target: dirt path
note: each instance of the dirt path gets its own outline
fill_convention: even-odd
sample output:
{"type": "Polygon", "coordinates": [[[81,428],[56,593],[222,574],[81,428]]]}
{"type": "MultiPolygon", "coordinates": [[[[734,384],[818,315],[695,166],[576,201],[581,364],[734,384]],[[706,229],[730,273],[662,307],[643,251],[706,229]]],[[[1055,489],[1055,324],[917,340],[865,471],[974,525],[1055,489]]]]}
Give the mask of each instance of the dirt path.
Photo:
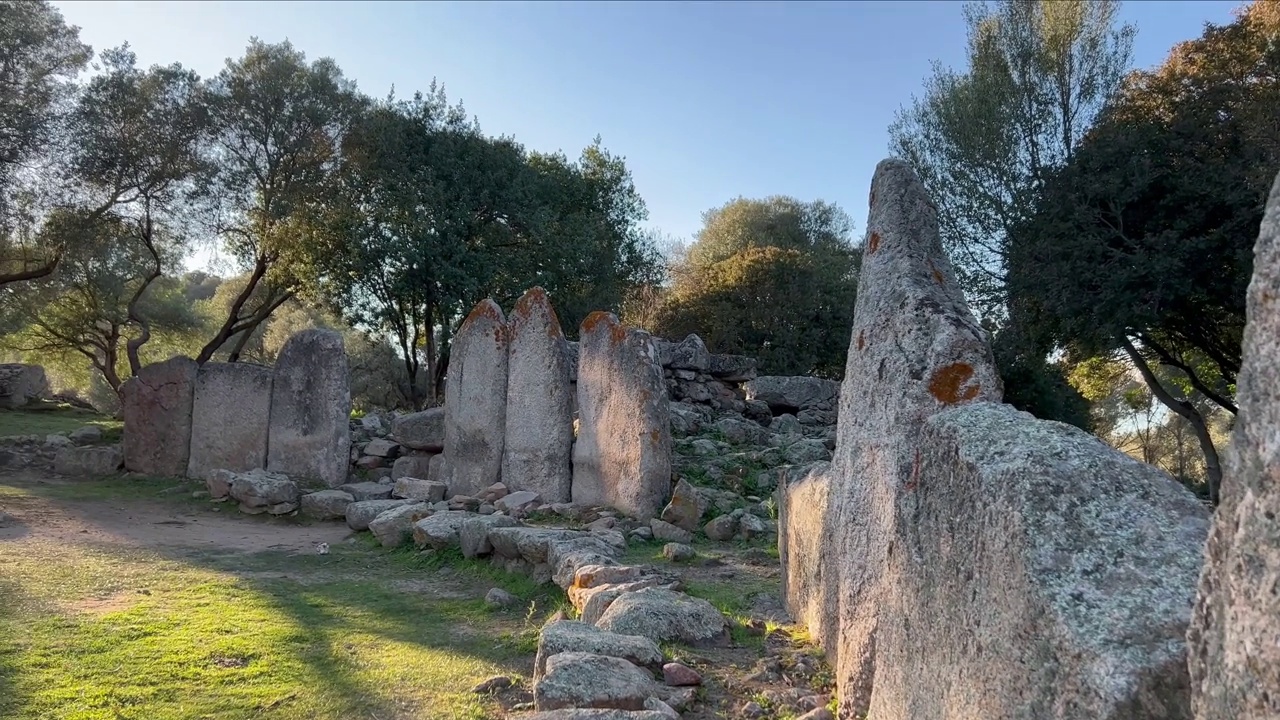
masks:
{"type": "Polygon", "coordinates": [[[135,547],[184,547],[199,550],[254,552],[270,550],[299,553],[314,552],[319,543],[338,543],[352,533],[342,524],[291,525],[251,521],[235,512],[232,504],[218,506],[219,513],[177,507],[173,504],[141,497],[118,499],[55,499],[39,496],[40,486],[66,485],[78,482],[30,471],[18,473],[0,473],[0,485],[35,491],[33,495],[6,499],[0,508],[14,519],[0,524],[0,542],[22,538],[55,540],[68,543],[107,543],[135,547]]]}

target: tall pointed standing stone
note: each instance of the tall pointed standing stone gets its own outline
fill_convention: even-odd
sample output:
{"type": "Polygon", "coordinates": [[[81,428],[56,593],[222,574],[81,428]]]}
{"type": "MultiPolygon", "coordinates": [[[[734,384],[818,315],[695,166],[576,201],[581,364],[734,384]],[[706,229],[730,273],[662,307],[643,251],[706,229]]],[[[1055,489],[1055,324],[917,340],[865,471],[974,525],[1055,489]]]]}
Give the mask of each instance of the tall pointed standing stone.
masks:
{"type": "Polygon", "coordinates": [[[875,639],[884,572],[897,523],[909,516],[919,457],[918,438],[926,419],[950,406],[975,401],[1000,401],[1003,391],[986,334],[971,315],[940,242],[936,208],[910,166],[899,160],[885,160],[878,164],[872,181],[869,216],[851,340],[840,398],[837,443],[831,473],[823,547],[840,548],[833,556],[837,566],[824,574],[825,591],[814,595],[826,603],[825,617],[838,619],[825,627],[840,636],[825,638],[835,652],[842,717],[866,714],[875,667],[875,639]]]}
{"type": "Polygon", "coordinates": [[[444,452],[449,496],[462,495],[478,496],[482,490],[500,479],[501,475],[505,428],[508,371],[508,330],[502,310],[492,299],[486,299],[477,304],[462,324],[453,342],[446,382],[444,452]]]}
{"type": "Polygon", "coordinates": [[[524,294],[516,304],[508,323],[510,337],[504,445],[502,461],[502,477],[509,490],[527,490],[539,493],[546,503],[568,502],[570,498],[573,400],[561,326],[544,289],[535,287],[524,294]]]}
{"type": "Polygon", "coordinates": [[[1280,717],[1280,562],[1280,178],[1276,176],[1254,252],[1254,270],[1247,297],[1242,366],[1238,376],[1238,414],[1228,452],[1219,506],[1215,512],[1188,640],[1193,706],[1197,720],[1260,720],[1280,717]]]}
{"type": "Polygon", "coordinates": [[[267,457],[267,470],[286,474],[292,478],[320,480],[331,488],[346,483],[350,464],[350,432],[349,421],[351,406],[347,360],[342,336],[335,331],[311,329],[298,332],[287,340],[277,359],[272,385],[267,457]]]}
{"type": "Polygon", "coordinates": [[[139,473],[163,476],[183,476],[187,471],[191,438],[193,398],[198,366],[193,359],[177,356],[165,361],[145,366],[124,385],[122,409],[124,422],[123,448],[125,469],[139,473]]]}
{"type": "Polygon", "coordinates": [[[662,371],[651,336],[643,331],[624,327],[612,313],[596,312],[587,317],[580,329],[577,393],[579,413],[579,434],[573,452],[573,503],[608,505],[637,518],[646,519],[658,516],[671,494],[671,446],[669,404],[662,371]]]}

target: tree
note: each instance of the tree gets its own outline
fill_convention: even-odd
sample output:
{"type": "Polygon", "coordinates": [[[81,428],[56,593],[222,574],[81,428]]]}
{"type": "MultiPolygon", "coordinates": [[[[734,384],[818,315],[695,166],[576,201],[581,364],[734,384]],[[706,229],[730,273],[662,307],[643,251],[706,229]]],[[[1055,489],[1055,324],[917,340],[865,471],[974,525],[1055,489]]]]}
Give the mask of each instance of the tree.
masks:
{"type": "MultiPolygon", "coordinates": [[[[267,44],[254,38],[241,59],[227,61],[226,68],[207,85],[212,140],[209,149],[213,170],[207,181],[205,197],[212,202],[213,224],[230,255],[249,271],[248,280],[231,304],[226,319],[198,355],[197,362],[207,362],[233,335],[245,338],[296,292],[300,268],[313,261],[299,239],[304,232],[301,225],[306,207],[317,199],[338,163],[340,143],[364,102],[333,61],[326,58],[310,62],[289,43],[267,44]]],[[[241,348],[232,346],[227,360],[238,360],[241,348]]]]}
{"type": "Polygon", "coordinates": [[[1094,118],[1117,89],[1131,58],[1133,26],[1115,27],[1119,3],[1113,0],[1002,0],[997,3],[969,3],[964,10],[968,27],[968,70],[960,73],[936,64],[922,98],[914,98],[911,107],[900,110],[890,128],[890,151],[911,163],[938,206],[942,239],[953,259],[960,282],[981,316],[1000,318],[1003,314],[1009,229],[1031,214],[1046,172],[1066,164],[1094,118]]]}
{"type": "Polygon", "coordinates": [[[765,371],[775,374],[818,374],[836,378],[843,370],[852,323],[859,256],[850,240],[852,222],[838,206],[820,201],[804,203],[789,197],[776,196],[760,200],[737,199],[704,214],[704,226],[682,260],[671,269],[673,284],[658,312],[653,331],[677,339],[696,332],[713,352],[749,354],[758,358],[765,371]]]}
{"type": "Polygon", "coordinates": [[[74,90],[72,82],[93,55],[90,47],[80,42],[78,27],[67,25],[60,12],[45,0],[0,0],[0,289],[7,284],[46,276],[55,270],[63,248],[60,239],[38,233],[32,197],[36,189],[23,182],[36,172],[33,166],[54,143],[58,122],[74,90]]]}
{"type": "Polygon", "coordinates": [[[1252,253],[1270,184],[1280,160],[1280,16],[1272,3],[1256,3],[1226,27],[1209,25],[1201,39],[1179,45],[1158,70],[1134,73],[1064,168],[1048,178],[1036,213],[1011,233],[1010,290],[1030,324],[1082,357],[1121,351],[1138,371],[1155,398],[1192,426],[1205,457],[1209,496],[1216,503],[1221,471],[1209,420],[1197,404],[1201,398],[1234,415],[1234,385],[1239,368],[1245,292],[1251,274],[1252,253]],[[1161,367],[1174,372],[1162,378],[1161,367]]]}

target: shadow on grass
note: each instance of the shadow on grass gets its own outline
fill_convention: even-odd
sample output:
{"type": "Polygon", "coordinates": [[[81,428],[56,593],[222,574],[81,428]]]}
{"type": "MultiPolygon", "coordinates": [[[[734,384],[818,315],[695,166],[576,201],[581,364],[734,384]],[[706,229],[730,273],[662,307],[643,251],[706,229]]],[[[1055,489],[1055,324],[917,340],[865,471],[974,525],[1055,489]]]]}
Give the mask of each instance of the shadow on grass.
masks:
{"type": "MultiPolygon", "coordinates": [[[[468,692],[472,683],[495,673],[528,675],[532,659],[522,632],[531,627],[523,612],[493,613],[481,599],[489,586],[498,585],[550,612],[558,594],[514,576],[452,556],[424,556],[409,550],[386,552],[364,537],[334,545],[329,555],[195,550],[168,546],[131,548],[109,543],[79,543],[76,547],[137,569],[137,576],[114,580],[96,577],[129,597],[127,606],[102,615],[71,612],[30,614],[42,599],[6,576],[8,564],[0,561],[0,630],[0,688],[0,714],[5,717],[46,716],[64,711],[59,699],[102,709],[126,702],[136,711],[150,702],[185,705],[186,712],[217,709],[199,702],[231,702],[254,704],[254,717],[492,718],[497,706],[468,692]],[[73,698],[73,686],[51,700],[46,681],[60,674],[74,685],[99,684],[96,696],[73,698]],[[130,663],[113,671],[104,666],[123,659],[130,663]]],[[[93,522],[83,511],[87,502],[110,499],[114,505],[134,498],[156,500],[156,493],[179,482],[171,479],[116,479],[89,484],[24,485],[20,488],[78,521],[93,522]]],[[[50,579],[43,601],[77,593],[50,579]]],[[[234,521],[278,523],[286,534],[288,521],[245,516],[234,521]]],[[[191,508],[189,494],[172,502],[191,508]]],[[[109,567],[82,574],[112,575],[109,567]]],[[[40,557],[37,562],[59,563],[59,557],[40,557]]],[[[0,556],[8,543],[0,534],[0,556]]]]}

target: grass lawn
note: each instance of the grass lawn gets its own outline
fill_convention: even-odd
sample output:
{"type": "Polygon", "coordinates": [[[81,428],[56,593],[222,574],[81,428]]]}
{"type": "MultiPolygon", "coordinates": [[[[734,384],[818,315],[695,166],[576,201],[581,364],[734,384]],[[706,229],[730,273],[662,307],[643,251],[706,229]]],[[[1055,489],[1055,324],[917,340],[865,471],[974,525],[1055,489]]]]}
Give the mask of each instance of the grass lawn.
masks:
{"type": "Polygon", "coordinates": [[[0,409],[0,437],[19,435],[41,435],[66,433],[86,425],[97,425],[103,427],[105,440],[118,439],[122,429],[121,421],[83,409],[64,404],[48,402],[31,403],[22,409],[0,409]]]}
{"type": "Polygon", "coordinates": [[[0,507],[27,523],[25,534],[0,530],[0,719],[96,719],[291,718],[326,720],[416,718],[465,719],[501,717],[497,700],[469,692],[473,684],[496,674],[528,676],[535,631],[560,594],[458,557],[423,555],[411,550],[385,552],[366,536],[332,545],[329,554],[292,554],[266,549],[256,552],[214,552],[88,540],[42,532],[31,519],[46,513],[75,517],[77,510],[102,503],[161,502],[202,522],[275,523],[289,529],[285,520],[215,514],[211,504],[194,502],[187,493],[162,494],[175,480],[116,480],[66,485],[15,483],[0,475],[0,507]],[[483,593],[496,584],[535,604],[535,610],[493,611],[484,608],[483,593]]]}

